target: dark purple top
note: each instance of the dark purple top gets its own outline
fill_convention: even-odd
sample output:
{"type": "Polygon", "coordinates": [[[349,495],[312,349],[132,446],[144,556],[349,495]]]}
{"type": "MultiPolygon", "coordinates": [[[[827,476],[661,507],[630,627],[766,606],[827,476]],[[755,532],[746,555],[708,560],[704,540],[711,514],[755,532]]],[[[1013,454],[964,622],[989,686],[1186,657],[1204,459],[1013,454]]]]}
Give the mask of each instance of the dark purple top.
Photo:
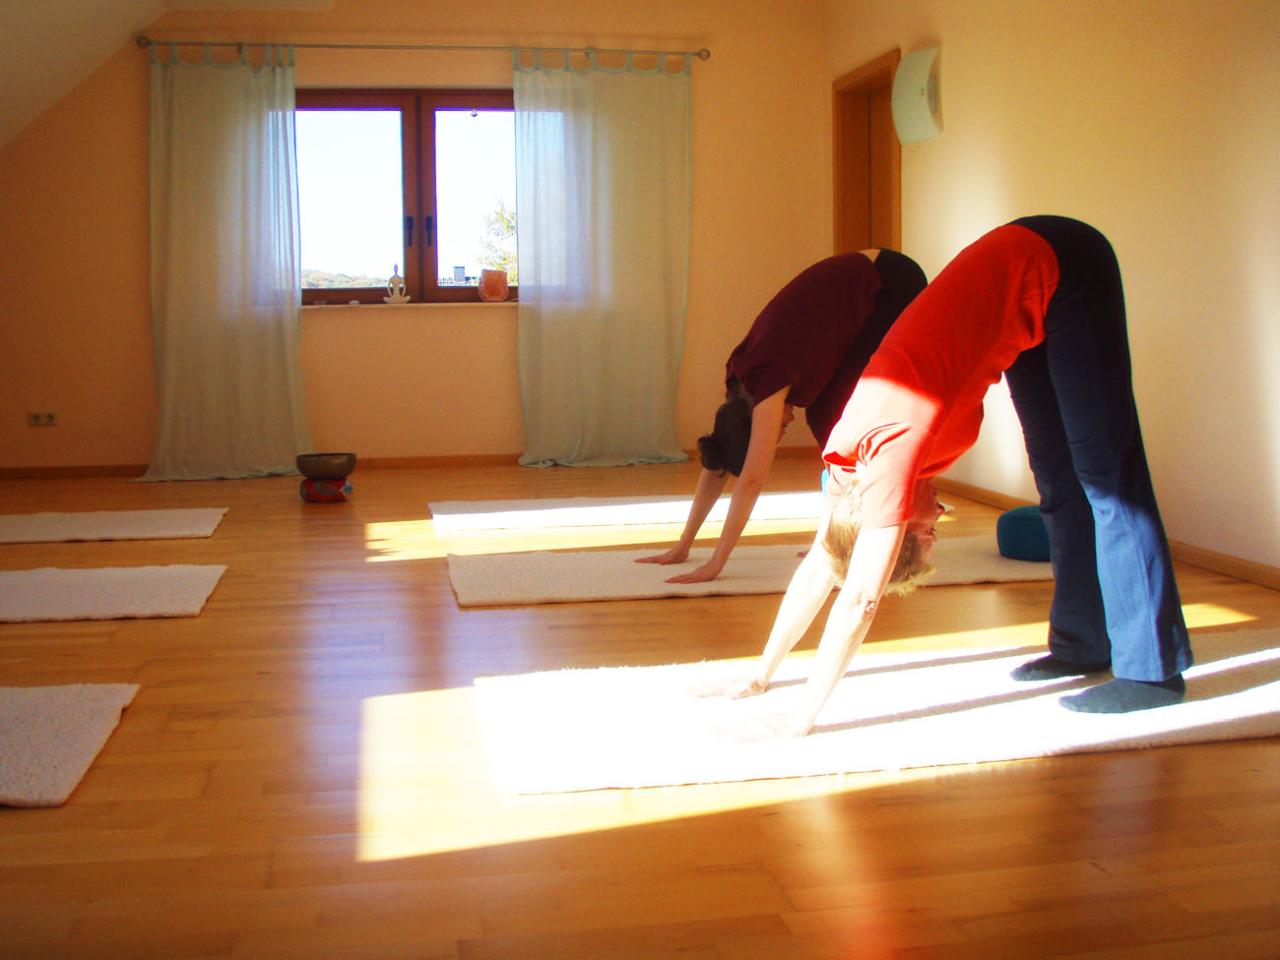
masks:
{"type": "MultiPolygon", "coordinates": [[[[805,408],[821,396],[841,368],[872,313],[883,281],[875,265],[861,253],[847,253],[825,259],[804,270],[776,294],[755,320],[747,334],[732,353],[726,365],[726,382],[737,376],[752,398],[754,404],[787,387],[786,403],[805,408]]],[[[824,416],[822,423],[809,422],[819,442],[824,444],[835,420],[824,416]]],[[[853,382],[849,382],[843,400],[852,392],[853,382]]],[[[843,401],[832,411],[836,418],[843,401]]]]}

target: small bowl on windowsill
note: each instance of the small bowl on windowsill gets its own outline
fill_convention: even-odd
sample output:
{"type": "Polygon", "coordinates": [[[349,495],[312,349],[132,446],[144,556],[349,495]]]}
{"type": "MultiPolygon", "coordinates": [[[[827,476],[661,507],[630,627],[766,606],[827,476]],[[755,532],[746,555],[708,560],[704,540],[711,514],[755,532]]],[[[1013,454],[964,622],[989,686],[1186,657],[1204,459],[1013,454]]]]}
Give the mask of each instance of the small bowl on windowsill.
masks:
{"type": "Polygon", "coordinates": [[[356,454],[348,452],[319,452],[299,454],[296,458],[297,469],[306,478],[314,480],[339,480],[349,476],[356,466],[356,454]]]}

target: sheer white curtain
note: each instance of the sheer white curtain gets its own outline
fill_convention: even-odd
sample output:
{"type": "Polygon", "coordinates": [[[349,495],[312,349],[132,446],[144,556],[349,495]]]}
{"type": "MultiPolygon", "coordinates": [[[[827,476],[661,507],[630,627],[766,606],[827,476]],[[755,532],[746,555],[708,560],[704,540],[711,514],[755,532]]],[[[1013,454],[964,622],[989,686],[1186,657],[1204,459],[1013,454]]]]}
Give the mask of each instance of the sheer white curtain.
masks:
{"type": "Polygon", "coordinates": [[[147,480],[230,478],[295,472],[295,455],[309,446],[298,366],[300,304],[292,50],[268,47],[261,63],[252,63],[244,50],[234,64],[213,63],[207,47],[202,62],[181,62],[174,47],[164,56],[151,47],[151,175],[152,311],[160,426],[147,480]]]}
{"type": "Polygon", "coordinates": [[[675,436],[674,409],[677,374],[682,351],[688,268],[690,187],[690,58],[640,69],[629,55],[625,68],[605,69],[590,54],[585,69],[571,67],[567,53],[546,67],[537,53],[516,53],[514,80],[519,263],[519,363],[526,435],[523,465],[607,465],[685,460],[675,436]]]}

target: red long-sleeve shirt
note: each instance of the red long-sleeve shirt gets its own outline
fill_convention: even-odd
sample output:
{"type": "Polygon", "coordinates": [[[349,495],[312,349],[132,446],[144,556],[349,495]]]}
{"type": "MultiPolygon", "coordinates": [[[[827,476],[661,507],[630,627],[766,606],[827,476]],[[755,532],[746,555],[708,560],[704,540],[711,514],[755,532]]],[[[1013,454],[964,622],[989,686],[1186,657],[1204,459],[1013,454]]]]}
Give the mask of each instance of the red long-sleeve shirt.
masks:
{"type": "Polygon", "coordinates": [[[916,480],[940,474],[976,442],[981,424],[983,396],[1022,352],[1044,339],[1044,316],[1059,281],[1058,261],[1048,242],[1025,226],[1005,225],[990,232],[963,250],[899,317],[868,364],[823,452],[825,462],[854,471],[859,480],[864,525],[873,528],[904,523],[912,517],[912,493],[916,480]]]}

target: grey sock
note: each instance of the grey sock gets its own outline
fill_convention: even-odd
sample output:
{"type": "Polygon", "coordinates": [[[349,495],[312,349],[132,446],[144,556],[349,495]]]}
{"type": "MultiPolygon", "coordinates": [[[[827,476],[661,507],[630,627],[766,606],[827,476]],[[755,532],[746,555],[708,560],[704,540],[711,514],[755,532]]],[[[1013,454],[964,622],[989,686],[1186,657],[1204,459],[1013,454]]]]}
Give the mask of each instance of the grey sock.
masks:
{"type": "Polygon", "coordinates": [[[1137,681],[1117,678],[1090,688],[1079,694],[1060,698],[1059,702],[1064,708],[1077,712],[1119,714],[1167,706],[1180,702],[1184,698],[1186,686],[1183,677],[1179,674],[1165,680],[1156,682],[1137,681]]]}
{"type": "Polygon", "coordinates": [[[1110,661],[1075,663],[1059,659],[1050,654],[1022,664],[1011,672],[1010,676],[1017,681],[1037,681],[1075,677],[1104,671],[1110,668],[1110,661]]]}

